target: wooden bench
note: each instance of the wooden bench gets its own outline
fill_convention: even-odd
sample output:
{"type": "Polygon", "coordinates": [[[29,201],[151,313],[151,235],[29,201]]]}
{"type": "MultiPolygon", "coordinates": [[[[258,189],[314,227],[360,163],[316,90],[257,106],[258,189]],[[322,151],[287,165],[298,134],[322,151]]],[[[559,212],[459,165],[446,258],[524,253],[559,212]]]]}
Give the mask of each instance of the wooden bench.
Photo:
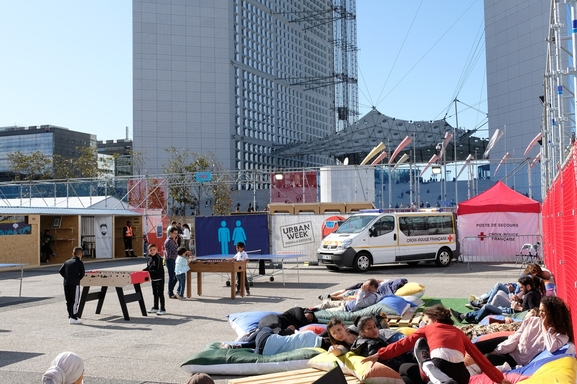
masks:
{"type": "MultiPolygon", "coordinates": [[[[327,372],[312,368],[308,368],[297,370],[248,377],[237,379],[229,379],[228,384],[267,384],[271,383],[280,384],[308,384],[313,383],[327,373],[327,372]]],[[[345,375],[346,380],[348,384],[362,384],[356,377],[345,375]]]]}

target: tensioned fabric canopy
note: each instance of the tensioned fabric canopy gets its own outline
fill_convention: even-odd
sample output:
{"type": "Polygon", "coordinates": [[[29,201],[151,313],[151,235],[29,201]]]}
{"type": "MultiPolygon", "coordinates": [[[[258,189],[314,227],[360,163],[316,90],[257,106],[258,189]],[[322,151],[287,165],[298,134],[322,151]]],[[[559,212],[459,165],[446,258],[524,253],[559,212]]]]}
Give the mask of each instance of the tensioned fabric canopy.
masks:
{"type": "Polygon", "coordinates": [[[442,142],[446,132],[456,133],[456,137],[451,140],[446,149],[446,161],[450,162],[454,161],[455,155],[454,146],[457,142],[457,161],[464,161],[470,153],[479,159],[485,151],[488,139],[475,137],[476,130],[455,129],[444,120],[417,121],[397,119],[383,114],[374,108],[354,124],[340,131],[322,138],[309,142],[294,144],[274,149],[274,153],[286,157],[321,153],[342,160],[348,157],[350,164],[359,164],[370,151],[381,142],[386,146],[386,151],[392,153],[402,140],[408,136],[412,139],[412,143],[399,153],[397,160],[404,154],[414,150],[416,163],[427,163],[433,154],[438,154],[438,145],[442,142]]]}
{"type": "Polygon", "coordinates": [[[495,185],[484,192],[473,198],[462,202],[458,204],[457,215],[492,212],[509,212],[532,213],[541,213],[541,205],[540,203],[521,194],[515,191],[500,181],[498,181],[495,185]]]}

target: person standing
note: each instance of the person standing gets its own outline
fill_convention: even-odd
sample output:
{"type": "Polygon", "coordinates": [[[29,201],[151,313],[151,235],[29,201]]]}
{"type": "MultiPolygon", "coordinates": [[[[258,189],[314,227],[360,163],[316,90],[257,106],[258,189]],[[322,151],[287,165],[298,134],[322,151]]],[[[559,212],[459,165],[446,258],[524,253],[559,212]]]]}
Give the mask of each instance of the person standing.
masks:
{"type": "Polygon", "coordinates": [[[44,256],[45,254],[45,259],[46,263],[49,263],[49,260],[51,256],[56,256],[52,249],[50,244],[54,242],[54,238],[50,235],[50,230],[47,229],[42,236],[41,241],[41,249],[44,256]]]}
{"type": "Polygon", "coordinates": [[[191,233],[189,225],[186,223],[181,227],[183,227],[183,231],[182,238],[184,241],[184,247],[186,250],[190,250],[190,245],[191,233]]]}
{"type": "Polygon", "coordinates": [[[131,221],[129,220],[128,220],[123,228],[123,239],[125,247],[125,256],[128,257],[135,257],[133,249],[132,240],[134,236],[134,233],[131,225],[131,221]]]}
{"type": "Polygon", "coordinates": [[[177,223],[177,222],[173,220],[171,223],[172,224],[168,226],[167,231],[167,237],[170,237],[170,230],[174,227],[176,227],[177,223]]]}
{"type": "MultiPolygon", "coordinates": [[[[242,242],[238,242],[236,246],[237,253],[235,255],[230,261],[244,261],[246,264],[249,260],[248,254],[244,250],[245,244],[242,242]]],[[[237,272],[237,287],[236,294],[240,294],[240,287],[241,283],[240,280],[241,276],[241,272],[237,272]]],[[[245,271],[245,284],[246,292],[247,296],[250,296],[250,289],[247,277],[245,271]]]]}
{"type": "Polygon", "coordinates": [[[175,226],[170,229],[169,238],[164,242],[165,258],[165,263],[168,270],[169,277],[168,284],[168,294],[169,298],[174,299],[178,298],[174,294],[174,288],[176,284],[175,265],[176,259],[178,255],[177,253],[178,247],[178,230],[175,226]]]}
{"type": "Polygon", "coordinates": [[[152,242],[148,247],[148,252],[147,265],[143,270],[149,272],[154,300],[153,307],[147,313],[155,313],[158,315],[162,315],[166,313],[165,304],[165,300],[163,291],[164,287],[164,268],[162,259],[158,254],[156,245],[152,242]]]}
{"type": "Polygon", "coordinates": [[[85,269],[82,261],[83,249],[80,247],[75,247],[73,251],[73,256],[62,265],[59,271],[60,275],[64,278],[64,290],[68,315],[70,324],[82,324],[82,321],[78,318],[77,314],[80,296],[80,280],[85,276],[85,269]]]}
{"type": "Polygon", "coordinates": [[[187,256],[192,256],[192,253],[185,248],[180,246],[177,251],[178,255],[175,264],[175,273],[178,283],[177,293],[177,297],[182,300],[184,297],[184,293],[186,277],[186,273],[190,270],[189,265],[189,260],[187,256]]]}

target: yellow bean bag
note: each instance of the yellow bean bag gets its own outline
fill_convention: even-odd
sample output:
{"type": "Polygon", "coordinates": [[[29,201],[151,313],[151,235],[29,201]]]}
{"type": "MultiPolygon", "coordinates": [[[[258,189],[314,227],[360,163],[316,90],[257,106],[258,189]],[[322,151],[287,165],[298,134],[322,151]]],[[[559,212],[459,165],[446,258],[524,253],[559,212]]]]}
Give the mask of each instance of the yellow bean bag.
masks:
{"type": "Polygon", "coordinates": [[[520,384],[575,384],[577,377],[577,359],[573,356],[568,356],[550,362],[540,367],[530,378],[517,382],[520,384]]]}

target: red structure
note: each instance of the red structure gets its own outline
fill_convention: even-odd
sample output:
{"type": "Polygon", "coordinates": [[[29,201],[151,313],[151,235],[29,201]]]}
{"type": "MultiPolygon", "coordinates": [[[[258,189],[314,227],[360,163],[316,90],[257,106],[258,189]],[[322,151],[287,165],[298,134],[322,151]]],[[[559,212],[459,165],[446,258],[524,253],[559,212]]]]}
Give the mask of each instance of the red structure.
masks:
{"type": "Polygon", "coordinates": [[[557,288],[557,295],[565,300],[571,309],[574,329],[577,329],[577,241],[576,237],[577,219],[577,147],[573,146],[570,158],[565,164],[547,193],[542,205],[543,233],[543,248],[546,265],[553,272],[557,288]]]}

